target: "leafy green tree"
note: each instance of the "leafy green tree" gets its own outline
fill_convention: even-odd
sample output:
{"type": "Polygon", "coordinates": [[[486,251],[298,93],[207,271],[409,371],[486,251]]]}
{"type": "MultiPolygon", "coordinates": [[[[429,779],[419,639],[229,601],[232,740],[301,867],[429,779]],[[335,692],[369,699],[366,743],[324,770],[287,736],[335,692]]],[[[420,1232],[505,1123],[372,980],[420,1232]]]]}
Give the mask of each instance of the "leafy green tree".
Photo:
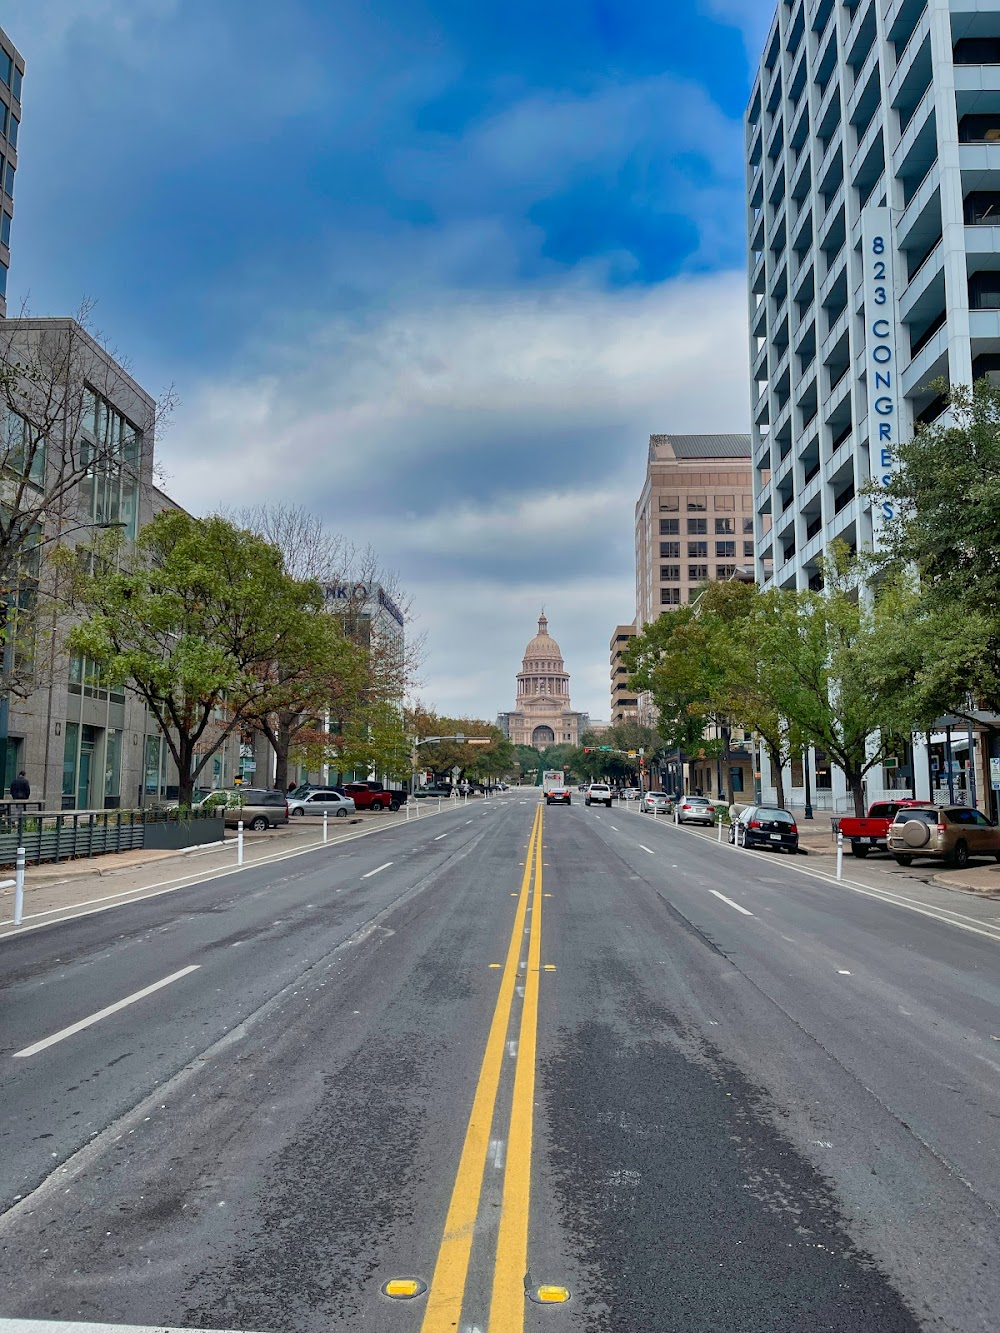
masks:
{"type": "Polygon", "coordinates": [[[924,647],[910,658],[911,687],[923,700],[936,702],[937,711],[968,716],[977,708],[1000,714],[1000,492],[1000,388],[984,378],[972,386],[940,386],[946,393],[951,415],[919,428],[913,438],[894,447],[894,468],[886,485],[872,487],[875,502],[892,511],[883,530],[883,550],[873,558],[881,574],[915,568],[919,579],[921,605],[912,632],[924,647]]]}
{"type": "Polygon", "coordinates": [[[159,725],[178,769],[180,803],[189,804],[196,779],[228,736],[283,701],[282,682],[274,680],[274,663],[295,664],[316,647],[313,622],[322,607],[322,593],[317,584],[292,579],[285,573],[279,553],[265,541],[217,517],[198,519],[178,510],[161,513],[141,531],[131,551],[118,544],[119,568],[106,558],[96,561],[96,573],[80,572],[74,588],[75,599],[85,618],[69,633],[69,646],[95,660],[108,683],[129,686],[143,698],[159,725]]]}
{"type": "Polygon", "coordinates": [[[452,718],[441,716],[419,705],[408,714],[409,734],[419,739],[432,736],[458,736],[488,739],[489,745],[461,743],[451,740],[421,745],[417,751],[417,767],[430,769],[438,778],[450,778],[454,769],[459,769],[459,780],[468,775],[484,774],[495,762],[503,767],[511,764],[513,756],[507,748],[509,744],[498,727],[481,719],[452,718]]]}
{"type": "Polygon", "coordinates": [[[523,782],[534,784],[540,781],[540,773],[543,766],[540,752],[530,746],[522,745],[515,745],[514,750],[514,761],[517,767],[520,778],[523,782]]]}

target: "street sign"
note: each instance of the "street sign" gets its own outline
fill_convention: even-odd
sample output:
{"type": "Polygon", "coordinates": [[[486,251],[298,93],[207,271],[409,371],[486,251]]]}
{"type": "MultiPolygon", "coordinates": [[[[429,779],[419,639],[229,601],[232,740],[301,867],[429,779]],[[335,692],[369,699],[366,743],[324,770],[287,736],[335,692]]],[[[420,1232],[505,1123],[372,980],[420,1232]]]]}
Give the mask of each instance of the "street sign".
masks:
{"type": "Polygon", "coordinates": [[[991,757],[989,762],[990,764],[990,770],[991,788],[1000,792],[1000,757],[991,757]]]}
{"type": "Polygon", "coordinates": [[[597,748],[602,752],[611,752],[614,748],[610,746],[601,746],[597,748]]]}
{"type": "Polygon", "coordinates": [[[628,753],[628,757],[636,757],[637,752],[634,750],[629,750],[628,753]]]}
{"type": "Polygon", "coordinates": [[[242,766],[244,773],[253,773],[256,769],[256,764],[255,760],[249,759],[242,759],[242,766]]]}

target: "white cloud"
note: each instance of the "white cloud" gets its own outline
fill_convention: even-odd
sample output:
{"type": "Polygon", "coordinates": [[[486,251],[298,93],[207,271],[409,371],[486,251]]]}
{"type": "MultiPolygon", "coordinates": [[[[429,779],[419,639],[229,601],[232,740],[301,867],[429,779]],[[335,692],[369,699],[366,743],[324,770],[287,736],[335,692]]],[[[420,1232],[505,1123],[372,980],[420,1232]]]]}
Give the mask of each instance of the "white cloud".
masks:
{"type": "Polygon", "coordinates": [[[599,290],[579,284],[531,294],[439,293],[361,323],[335,317],[307,337],[257,349],[258,369],[196,385],[161,448],[174,495],[194,511],[270,498],[304,502],[357,543],[372,542],[410,590],[429,647],[422,697],[447,711],[488,716],[512,705],[513,675],[543,601],[573,674],[575,706],[607,715],[607,644],[615,623],[631,619],[634,607],[633,506],[641,487],[649,433],[746,430],[748,411],[744,277],[733,273],[675,280],[652,289],[599,290]]]}
{"type": "Polygon", "coordinates": [[[743,33],[750,62],[755,66],[759,58],[776,9],[776,4],[770,0],[704,0],[704,6],[707,13],[740,28],[743,33]]]}

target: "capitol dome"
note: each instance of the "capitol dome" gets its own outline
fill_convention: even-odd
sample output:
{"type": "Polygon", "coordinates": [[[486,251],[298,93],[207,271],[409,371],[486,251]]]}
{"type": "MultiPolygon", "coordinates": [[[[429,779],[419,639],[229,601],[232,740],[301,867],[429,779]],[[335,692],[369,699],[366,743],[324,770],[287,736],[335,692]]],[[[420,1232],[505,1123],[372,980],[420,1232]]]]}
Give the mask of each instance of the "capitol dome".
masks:
{"type": "Polygon", "coordinates": [[[528,746],[541,750],[555,743],[578,744],[583,715],[572,711],[570,700],[570,677],[566,671],[560,647],[548,632],[548,622],[543,610],[538,620],[537,634],[528,642],[524,654],[522,669],[516,678],[517,698],[515,709],[511,713],[499,715],[505,733],[514,744],[528,746]]]}

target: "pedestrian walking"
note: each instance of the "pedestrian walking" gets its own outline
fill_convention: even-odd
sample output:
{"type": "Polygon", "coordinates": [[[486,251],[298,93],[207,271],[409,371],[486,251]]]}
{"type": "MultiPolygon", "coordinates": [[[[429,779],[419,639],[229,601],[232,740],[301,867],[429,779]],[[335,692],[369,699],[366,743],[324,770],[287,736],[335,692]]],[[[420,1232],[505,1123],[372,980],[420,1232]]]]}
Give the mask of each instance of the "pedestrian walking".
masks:
{"type": "Polygon", "coordinates": [[[11,783],[10,794],[12,802],[16,803],[20,813],[25,813],[25,804],[31,795],[31,789],[25,771],[21,770],[11,783]]]}

